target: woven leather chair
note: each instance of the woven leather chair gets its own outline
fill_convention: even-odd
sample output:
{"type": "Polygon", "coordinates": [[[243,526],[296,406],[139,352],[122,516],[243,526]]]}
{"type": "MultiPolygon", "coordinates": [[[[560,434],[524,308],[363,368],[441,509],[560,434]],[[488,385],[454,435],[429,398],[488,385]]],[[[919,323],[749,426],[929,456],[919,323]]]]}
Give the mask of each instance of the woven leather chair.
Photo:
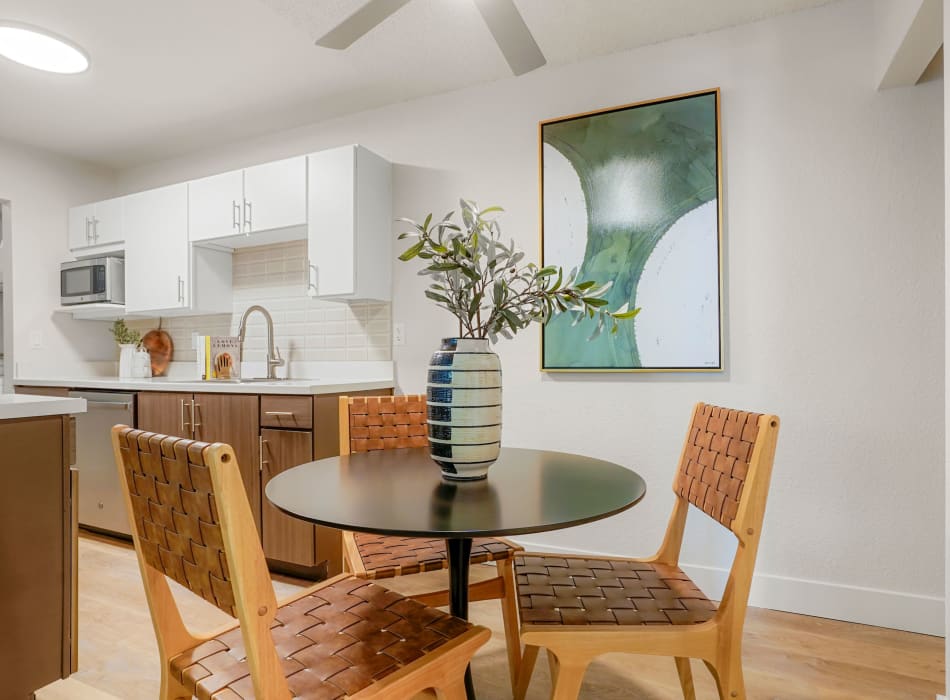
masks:
{"type": "Polygon", "coordinates": [[[409,698],[431,687],[452,700],[465,699],[464,673],[474,651],[488,639],[490,632],[364,580],[343,575],[298,593],[278,606],[232,447],[224,444],[209,444],[115,426],[111,436],[133,532],[133,538],[160,653],[162,668],[161,699],[236,700],[254,698],[261,700],[364,698],[409,698]],[[238,620],[219,633],[204,637],[193,636],[186,628],[165,577],[171,578],[238,620]]]}
{"type": "Polygon", "coordinates": [[[647,559],[596,558],[527,554],[517,557],[516,570],[520,604],[521,638],[526,646],[515,695],[519,700],[524,697],[540,646],[547,648],[554,687],[552,698],[560,700],[577,697],[586,668],[592,659],[609,651],[674,656],[685,699],[695,699],[689,658],[702,659],[715,677],[721,699],[746,698],[741,663],[742,632],[772,470],[779,418],[699,404],[695,408],[674,481],[675,505],[663,543],[655,556],[647,559]],[[678,566],[687,513],[691,504],[736,535],[738,546],[723,597],[718,606],[709,600],[678,566]]]}
{"type": "MultiPolygon", "coordinates": [[[[340,454],[413,447],[428,447],[426,399],[424,395],[372,397],[340,397],[340,454]]],[[[398,537],[343,531],[344,561],[346,568],[359,578],[378,579],[444,569],[449,567],[444,539],[398,537]]],[[[500,538],[474,538],[470,563],[477,564],[494,561],[499,575],[492,579],[472,584],[469,589],[469,601],[500,599],[508,650],[510,679],[513,690],[517,677],[517,667],[521,655],[518,634],[518,618],[513,566],[514,554],[523,550],[520,546],[500,538]]],[[[447,606],[449,601],[448,590],[441,590],[412,596],[416,600],[432,606],[447,606]]]]}

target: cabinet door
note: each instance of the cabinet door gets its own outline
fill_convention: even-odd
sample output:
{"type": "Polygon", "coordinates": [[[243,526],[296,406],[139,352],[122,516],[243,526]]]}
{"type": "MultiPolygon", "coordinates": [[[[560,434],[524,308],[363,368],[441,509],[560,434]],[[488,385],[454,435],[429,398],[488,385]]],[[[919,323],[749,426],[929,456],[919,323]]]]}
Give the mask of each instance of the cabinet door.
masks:
{"type": "Polygon", "coordinates": [[[138,429],[177,437],[192,438],[191,402],[193,395],[189,393],[145,392],[138,392],[137,397],[137,416],[136,425],[138,429]]]}
{"type": "Polygon", "coordinates": [[[259,397],[255,395],[211,394],[196,394],[194,407],[195,439],[207,442],[221,442],[231,445],[235,452],[250,506],[259,534],[261,530],[261,489],[259,429],[259,397]]]}
{"type": "Polygon", "coordinates": [[[307,224],[307,158],[301,156],[247,168],[244,172],[244,196],[247,201],[247,205],[244,210],[244,232],[251,232],[303,225],[307,224]]]}
{"type": "Polygon", "coordinates": [[[94,204],[89,204],[70,208],[68,214],[68,243],[70,250],[75,250],[92,246],[92,221],[94,214],[94,204]]]}
{"type": "Polygon", "coordinates": [[[242,232],[242,217],[244,178],[242,169],[188,182],[189,201],[188,206],[189,237],[192,242],[239,234],[242,232]]]}
{"type": "Polygon", "coordinates": [[[330,296],[351,294],[355,292],[354,256],[355,246],[354,234],[355,230],[355,147],[347,146],[309,155],[309,222],[308,226],[309,270],[309,293],[314,296],[330,296]]]}
{"type": "Polygon", "coordinates": [[[188,233],[188,209],[187,184],[181,183],[126,197],[125,216],[127,239],[125,263],[126,281],[126,307],[128,312],[152,312],[189,307],[190,281],[190,263],[188,233]]]}
{"type": "Polygon", "coordinates": [[[124,241],[123,215],[124,205],[124,198],[113,198],[95,204],[92,226],[92,237],[94,245],[98,246],[117,243],[124,241]]]}
{"type": "MultiPolygon", "coordinates": [[[[267,558],[309,567],[316,565],[315,528],[311,523],[283,514],[265,498],[263,500],[262,520],[263,530],[263,547],[267,558]]],[[[262,491],[271,478],[290,468],[312,460],[312,433],[305,431],[262,429],[263,450],[262,491]]]]}

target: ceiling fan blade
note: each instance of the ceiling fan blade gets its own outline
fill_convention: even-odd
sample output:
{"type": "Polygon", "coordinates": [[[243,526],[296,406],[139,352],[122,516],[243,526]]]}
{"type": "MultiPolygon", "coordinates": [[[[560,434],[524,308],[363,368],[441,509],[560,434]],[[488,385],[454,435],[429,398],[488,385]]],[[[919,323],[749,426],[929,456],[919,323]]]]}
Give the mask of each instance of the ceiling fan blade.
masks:
{"type": "Polygon", "coordinates": [[[505,58],[515,75],[521,75],[545,65],[546,60],[518,10],[513,0],[474,0],[477,7],[505,58]]]}
{"type": "Polygon", "coordinates": [[[410,0],[370,0],[333,29],[316,41],[316,45],[328,48],[341,50],[347,48],[356,41],[405,5],[410,0]]]}

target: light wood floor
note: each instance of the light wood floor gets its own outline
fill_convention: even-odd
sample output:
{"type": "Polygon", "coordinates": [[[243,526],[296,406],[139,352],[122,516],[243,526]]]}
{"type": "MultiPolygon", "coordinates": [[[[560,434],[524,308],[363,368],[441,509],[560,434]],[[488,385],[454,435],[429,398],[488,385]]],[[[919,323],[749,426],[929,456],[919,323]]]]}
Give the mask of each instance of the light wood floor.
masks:
{"type": "MultiPolygon", "coordinates": [[[[748,696],[754,699],[809,700],[934,699],[944,685],[944,639],[754,608],[749,611],[745,634],[744,659],[748,696]]],[[[125,700],[155,700],[160,683],[156,648],[133,550],[100,539],[80,538],[79,584],[80,604],[80,670],[73,678],[88,686],[125,700]]],[[[589,668],[580,697],[601,700],[661,700],[682,698],[671,659],[614,654],[602,657],[589,668]]],[[[471,619],[492,629],[492,640],[474,657],[473,674],[479,698],[490,700],[510,698],[500,610],[496,600],[471,604],[471,619]]],[[[186,619],[197,629],[210,628],[228,621],[226,615],[180,588],[175,591],[186,619]]],[[[392,587],[404,593],[435,587],[443,572],[394,580],[392,587]]],[[[530,700],[548,698],[551,689],[546,664],[539,660],[528,696],[530,700]]],[[[715,686],[702,664],[694,662],[698,699],[716,699],[715,686]]],[[[288,579],[274,582],[279,599],[296,587],[288,579]]],[[[490,575],[494,567],[473,567],[473,578],[490,575]]],[[[48,696],[82,698],[78,690],[74,695],[48,696]]]]}

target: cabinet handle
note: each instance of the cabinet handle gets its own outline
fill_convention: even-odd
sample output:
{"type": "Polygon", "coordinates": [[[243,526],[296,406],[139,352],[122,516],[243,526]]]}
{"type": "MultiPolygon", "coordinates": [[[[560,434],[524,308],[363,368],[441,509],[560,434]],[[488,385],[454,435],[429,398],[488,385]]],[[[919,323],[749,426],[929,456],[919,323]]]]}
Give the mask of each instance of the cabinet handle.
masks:
{"type": "Polygon", "coordinates": [[[87,246],[91,243],[90,223],[90,219],[87,215],[85,218],[85,235],[87,246]]]}
{"type": "Polygon", "coordinates": [[[263,415],[272,416],[293,416],[295,415],[293,411],[265,411],[263,415]]]}
{"type": "Polygon", "coordinates": [[[183,398],[181,401],[181,432],[183,436],[187,437],[185,426],[188,425],[189,427],[187,433],[191,433],[191,424],[185,421],[185,401],[183,398]]]}
{"type": "Polygon", "coordinates": [[[201,427],[202,424],[198,422],[198,417],[199,415],[198,410],[200,406],[193,398],[191,401],[191,407],[192,429],[196,430],[201,427]]]}
{"type": "Polygon", "coordinates": [[[180,276],[177,277],[178,283],[177,281],[178,289],[178,302],[184,304],[184,292],[183,285],[184,279],[180,276]]]}
{"type": "Polygon", "coordinates": [[[317,293],[318,269],[316,265],[312,264],[308,258],[307,263],[308,271],[308,290],[313,288],[315,296],[317,293]]]}
{"type": "Polygon", "coordinates": [[[252,202],[246,199],[244,201],[244,218],[245,232],[248,234],[252,231],[252,202]]]}
{"type": "Polygon", "coordinates": [[[263,466],[265,463],[264,456],[264,445],[266,441],[259,434],[259,470],[263,473],[263,466]]]}
{"type": "Polygon", "coordinates": [[[98,219],[95,217],[92,218],[93,236],[93,242],[96,243],[98,242],[98,219]]]}
{"type": "Polygon", "coordinates": [[[232,200],[232,228],[236,229],[240,232],[241,228],[240,217],[240,205],[235,201],[237,200],[232,200]]]}

